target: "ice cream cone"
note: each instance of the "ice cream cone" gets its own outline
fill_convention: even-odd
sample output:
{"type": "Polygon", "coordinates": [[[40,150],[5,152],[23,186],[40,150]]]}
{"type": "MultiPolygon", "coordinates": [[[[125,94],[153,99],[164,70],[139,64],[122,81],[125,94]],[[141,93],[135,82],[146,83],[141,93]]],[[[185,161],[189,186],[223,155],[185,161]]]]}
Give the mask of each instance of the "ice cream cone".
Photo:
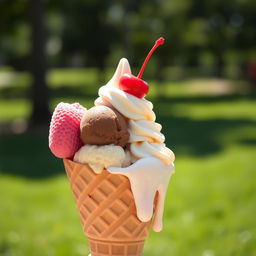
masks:
{"type": "Polygon", "coordinates": [[[135,204],[129,181],[124,175],[112,174],[105,170],[100,174],[94,173],[91,168],[87,165],[76,163],[68,159],[64,159],[64,164],[76,202],[83,228],[85,234],[88,238],[91,256],[138,256],[142,255],[145,240],[148,235],[151,222],[141,222],[137,217],[135,204]]]}

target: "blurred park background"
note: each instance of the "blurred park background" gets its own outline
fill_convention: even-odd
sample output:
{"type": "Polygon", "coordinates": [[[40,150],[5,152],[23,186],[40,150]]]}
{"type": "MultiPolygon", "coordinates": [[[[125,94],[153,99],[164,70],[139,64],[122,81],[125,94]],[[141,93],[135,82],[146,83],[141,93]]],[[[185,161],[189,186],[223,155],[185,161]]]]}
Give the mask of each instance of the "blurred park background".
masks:
{"type": "Polygon", "coordinates": [[[120,58],[128,57],[133,73],[137,73],[146,55],[156,39],[162,35],[167,42],[155,52],[148,65],[143,76],[150,84],[149,100],[153,101],[158,123],[162,123],[167,145],[176,153],[176,173],[173,177],[167,195],[164,219],[164,230],[160,233],[151,233],[145,247],[145,256],[184,256],[256,256],[256,101],[256,31],[255,26],[256,0],[171,0],[131,0],[127,1],[103,0],[0,0],[0,256],[77,256],[88,255],[86,240],[82,233],[77,212],[61,160],[52,156],[48,148],[48,129],[51,113],[58,102],[79,102],[88,108],[92,106],[99,87],[110,79],[120,58]]]}

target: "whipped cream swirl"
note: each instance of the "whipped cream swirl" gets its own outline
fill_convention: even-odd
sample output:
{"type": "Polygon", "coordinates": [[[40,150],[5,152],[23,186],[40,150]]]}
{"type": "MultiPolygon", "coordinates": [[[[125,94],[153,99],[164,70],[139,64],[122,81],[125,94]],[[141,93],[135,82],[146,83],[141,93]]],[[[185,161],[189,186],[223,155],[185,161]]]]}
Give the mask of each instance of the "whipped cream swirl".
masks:
{"type": "Polygon", "coordinates": [[[138,98],[119,89],[118,84],[121,76],[125,73],[131,73],[128,61],[123,58],[120,62],[116,72],[113,77],[108,83],[107,85],[103,86],[99,89],[99,98],[95,100],[95,105],[111,105],[128,119],[130,136],[130,149],[132,156],[135,160],[148,157],[155,157],[163,161],[165,164],[170,165],[174,160],[174,155],[172,151],[164,145],[165,138],[161,132],[161,125],[155,122],[156,117],[153,111],[153,104],[149,101],[143,98],[142,99],[138,98]]]}

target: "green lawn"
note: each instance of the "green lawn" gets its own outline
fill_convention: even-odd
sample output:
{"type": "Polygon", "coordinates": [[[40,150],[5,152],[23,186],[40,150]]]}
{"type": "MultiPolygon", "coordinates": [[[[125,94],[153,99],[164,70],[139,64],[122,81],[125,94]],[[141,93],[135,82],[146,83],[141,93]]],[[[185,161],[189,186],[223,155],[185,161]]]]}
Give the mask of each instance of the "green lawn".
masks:
{"type": "MultiPolygon", "coordinates": [[[[245,96],[234,94],[212,96],[205,94],[200,95],[189,91],[187,82],[178,82],[164,85],[168,92],[167,96],[160,100],[156,98],[157,84],[153,84],[151,95],[158,121],[162,124],[167,144],[176,154],[176,172],[171,181],[166,200],[166,206],[164,218],[164,230],[160,233],[151,232],[145,247],[145,256],[256,256],[256,135],[256,95],[245,96]]],[[[7,256],[83,256],[88,254],[86,239],[83,235],[70,188],[61,160],[54,158],[48,150],[47,131],[19,135],[1,134],[0,140],[0,256],[7,256]]],[[[15,97],[4,87],[0,93],[6,97],[0,97],[0,120],[5,122],[18,118],[24,118],[29,115],[30,105],[24,97],[22,89],[15,97]]],[[[88,87],[89,95],[85,89],[78,85],[73,88],[67,86],[53,89],[52,108],[59,101],[79,101],[88,107],[92,106],[97,88],[88,87]],[[71,94],[73,89],[83,93],[71,94]]],[[[53,80],[59,81],[57,76],[53,73],[53,80]]]]}

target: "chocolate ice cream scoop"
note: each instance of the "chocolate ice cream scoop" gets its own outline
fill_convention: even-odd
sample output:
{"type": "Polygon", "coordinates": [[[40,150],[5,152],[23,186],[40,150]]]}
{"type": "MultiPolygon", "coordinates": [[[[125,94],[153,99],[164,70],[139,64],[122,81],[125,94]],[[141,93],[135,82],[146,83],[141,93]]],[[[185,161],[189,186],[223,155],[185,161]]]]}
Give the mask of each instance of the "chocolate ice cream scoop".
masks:
{"type": "Polygon", "coordinates": [[[118,112],[106,106],[95,106],[85,112],[80,124],[80,138],[84,144],[99,145],[105,145],[112,144],[124,147],[128,142],[129,138],[129,134],[127,124],[125,118],[118,112]]]}

